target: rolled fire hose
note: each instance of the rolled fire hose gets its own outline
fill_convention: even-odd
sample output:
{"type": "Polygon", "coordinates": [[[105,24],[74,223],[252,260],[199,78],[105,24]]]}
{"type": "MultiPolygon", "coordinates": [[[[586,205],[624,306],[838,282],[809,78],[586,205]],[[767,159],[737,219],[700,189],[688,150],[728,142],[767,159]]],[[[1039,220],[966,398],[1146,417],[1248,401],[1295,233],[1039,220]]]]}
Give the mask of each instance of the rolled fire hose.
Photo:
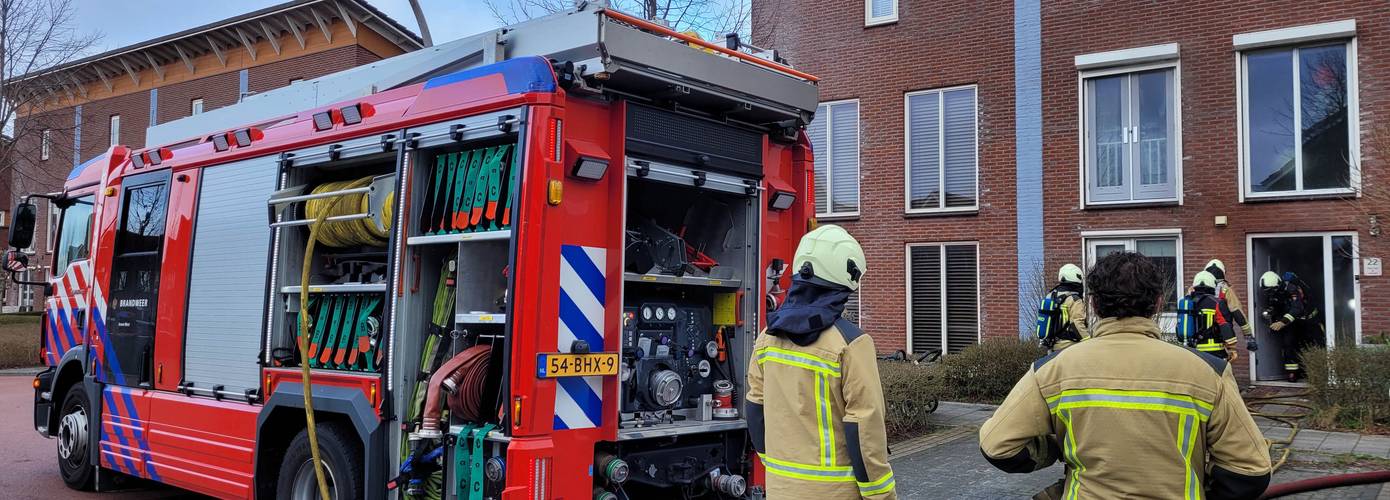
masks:
{"type": "Polygon", "coordinates": [[[466,420],[476,422],[483,422],[481,394],[490,363],[490,346],[481,344],[466,349],[453,357],[438,369],[431,377],[419,434],[421,438],[434,439],[442,437],[443,427],[440,421],[443,408],[441,391],[446,391],[452,394],[448,398],[451,411],[457,413],[466,420]]]}
{"type": "MultiPolygon", "coordinates": [[[[309,323],[308,306],[309,278],[315,244],[323,237],[325,244],[332,246],[349,246],[353,244],[369,244],[384,245],[390,229],[390,211],[395,195],[388,196],[382,210],[386,224],[385,230],[377,228],[370,218],[325,224],[325,219],[334,215],[345,215],[370,212],[369,197],[365,194],[354,194],[305,201],[306,215],[314,220],[309,227],[309,234],[301,270],[299,302],[299,330],[298,341],[301,358],[308,352],[309,323]],[[340,207],[347,205],[349,213],[341,213],[340,207]],[[326,229],[327,233],[319,234],[326,229]]],[[[303,387],[306,421],[316,479],[321,499],[331,499],[319,451],[312,399],[311,369],[308,360],[301,359],[301,379],[303,387]]],[[[369,176],[353,181],[324,183],[312,191],[318,193],[366,186],[371,184],[373,177],[369,176]]]]}

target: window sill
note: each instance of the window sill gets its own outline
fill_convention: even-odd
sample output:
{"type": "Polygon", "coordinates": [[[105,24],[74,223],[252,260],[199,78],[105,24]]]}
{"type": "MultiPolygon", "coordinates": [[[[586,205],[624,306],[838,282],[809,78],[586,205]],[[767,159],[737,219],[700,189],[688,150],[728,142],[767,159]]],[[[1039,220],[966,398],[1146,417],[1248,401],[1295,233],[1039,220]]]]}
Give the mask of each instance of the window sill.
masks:
{"type": "Polygon", "coordinates": [[[1356,199],[1360,198],[1360,194],[1354,190],[1348,190],[1344,191],[1337,191],[1306,193],[1301,193],[1291,192],[1287,194],[1256,194],[1246,193],[1243,202],[1248,203],[1292,202],[1297,201],[1312,201],[1346,199],[1356,199]]]}
{"type": "Polygon", "coordinates": [[[895,24],[899,21],[897,16],[892,16],[892,17],[876,19],[866,20],[864,27],[866,28],[870,28],[895,24]]]}
{"type": "Polygon", "coordinates": [[[1139,200],[1115,202],[1089,202],[1083,206],[1083,210],[1100,210],[1123,209],[1148,208],[1155,208],[1174,207],[1181,206],[1181,202],[1176,199],[1165,199],[1161,200],[1139,200]]]}
{"type": "Polygon", "coordinates": [[[818,221],[844,221],[859,220],[860,215],[857,211],[852,213],[821,214],[816,214],[815,217],[818,221]]]}
{"type": "Polygon", "coordinates": [[[979,213],[979,206],[969,207],[943,209],[926,209],[908,210],[904,212],[904,218],[912,219],[913,218],[930,218],[941,217],[964,216],[977,216],[979,213]]]}

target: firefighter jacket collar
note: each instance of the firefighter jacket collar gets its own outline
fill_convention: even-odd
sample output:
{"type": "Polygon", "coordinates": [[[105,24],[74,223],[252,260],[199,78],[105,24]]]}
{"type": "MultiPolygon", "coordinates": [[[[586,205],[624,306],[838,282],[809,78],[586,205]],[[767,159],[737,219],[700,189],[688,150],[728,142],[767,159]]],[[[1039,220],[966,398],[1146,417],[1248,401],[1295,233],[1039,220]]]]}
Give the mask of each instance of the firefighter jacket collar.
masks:
{"type": "Polygon", "coordinates": [[[805,279],[800,276],[794,276],[786,303],[769,314],[768,333],[788,339],[800,346],[812,345],[825,330],[833,325],[840,318],[851,291],[847,288],[838,286],[814,279],[805,279]]]}
{"type": "Polygon", "coordinates": [[[1115,317],[1101,319],[1094,327],[1091,333],[1093,338],[1111,335],[1134,334],[1142,335],[1161,340],[1161,332],[1155,321],[1151,318],[1137,317],[1115,318],[1115,317]]]}

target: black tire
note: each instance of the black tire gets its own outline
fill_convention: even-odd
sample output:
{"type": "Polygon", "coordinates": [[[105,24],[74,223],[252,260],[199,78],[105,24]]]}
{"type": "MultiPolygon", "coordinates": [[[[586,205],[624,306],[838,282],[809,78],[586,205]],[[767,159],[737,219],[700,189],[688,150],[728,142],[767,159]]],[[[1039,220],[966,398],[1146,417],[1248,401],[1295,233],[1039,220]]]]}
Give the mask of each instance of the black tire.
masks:
{"type": "MultiPolygon", "coordinates": [[[[362,497],[362,446],[357,436],[344,426],[331,423],[317,424],[317,438],[321,460],[324,465],[324,473],[328,476],[330,493],[335,499],[354,499],[362,497]]],[[[299,432],[289,445],[280,467],[277,480],[276,499],[319,499],[316,479],[314,474],[308,433],[307,429],[299,432]]]]}
{"type": "Polygon", "coordinates": [[[78,491],[91,491],[94,485],[95,469],[92,465],[90,447],[95,446],[94,434],[88,425],[90,415],[88,398],[84,386],[80,382],[70,387],[63,398],[58,421],[58,429],[56,434],[58,463],[61,476],[67,486],[78,491]]]}

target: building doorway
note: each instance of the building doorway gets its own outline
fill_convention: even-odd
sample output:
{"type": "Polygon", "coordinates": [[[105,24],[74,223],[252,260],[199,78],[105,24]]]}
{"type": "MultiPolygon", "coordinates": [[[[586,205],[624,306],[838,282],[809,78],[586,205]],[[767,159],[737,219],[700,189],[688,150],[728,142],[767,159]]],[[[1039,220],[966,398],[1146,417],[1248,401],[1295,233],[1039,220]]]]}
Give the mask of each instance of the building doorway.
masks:
{"type": "Polygon", "coordinates": [[[1340,345],[1355,345],[1361,343],[1358,282],[1356,233],[1294,233],[1287,234],[1250,235],[1248,247],[1248,317],[1255,326],[1255,334],[1261,348],[1253,357],[1252,378],[1257,381],[1282,380],[1284,376],[1277,334],[1268,330],[1268,321],[1260,316],[1266,305],[1258,284],[1259,277],[1268,270],[1277,273],[1293,272],[1308,285],[1311,304],[1319,310],[1313,321],[1321,326],[1324,333],[1321,343],[1329,347],[1340,345]]]}

